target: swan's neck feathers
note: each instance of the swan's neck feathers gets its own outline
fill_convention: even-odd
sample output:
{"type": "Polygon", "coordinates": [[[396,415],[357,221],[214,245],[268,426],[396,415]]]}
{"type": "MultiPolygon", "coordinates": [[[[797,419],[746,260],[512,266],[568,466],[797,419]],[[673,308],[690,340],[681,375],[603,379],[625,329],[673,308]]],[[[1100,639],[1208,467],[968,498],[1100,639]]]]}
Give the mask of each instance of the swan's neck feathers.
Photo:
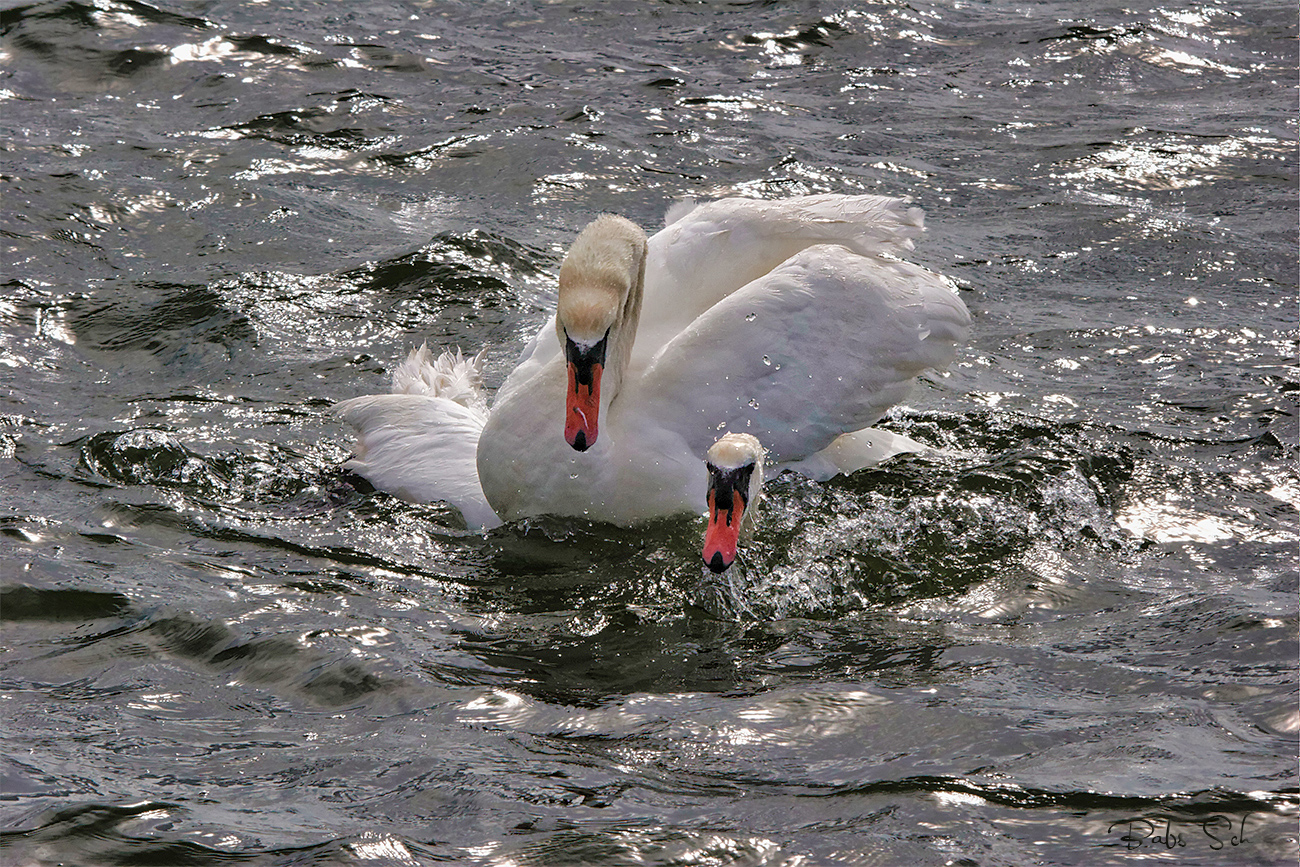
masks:
{"type": "Polygon", "coordinates": [[[643,293],[647,240],[642,229],[627,219],[607,214],[599,217],[586,227],[575,240],[560,269],[556,324],[560,345],[567,337],[585,349],[609,335],[604,376],[606,400],[613,397],[630,359],[639,319],[643,293]]]}

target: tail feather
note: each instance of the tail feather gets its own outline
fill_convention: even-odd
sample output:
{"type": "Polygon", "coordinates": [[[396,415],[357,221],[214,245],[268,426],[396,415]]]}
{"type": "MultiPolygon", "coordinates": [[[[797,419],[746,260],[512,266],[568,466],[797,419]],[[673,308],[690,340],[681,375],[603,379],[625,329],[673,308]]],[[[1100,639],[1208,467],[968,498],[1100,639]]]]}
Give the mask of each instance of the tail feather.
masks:
{"type": "Polygon", "coordinates": [[[435,359],[426,342],[410,352],[394,371],[392,378],[392,393],[446,398],[478,412],[486,413],[487,406],[482,384],[483,351],[467,360],[458,347],[454,352],[445,350],[435,359]]]}

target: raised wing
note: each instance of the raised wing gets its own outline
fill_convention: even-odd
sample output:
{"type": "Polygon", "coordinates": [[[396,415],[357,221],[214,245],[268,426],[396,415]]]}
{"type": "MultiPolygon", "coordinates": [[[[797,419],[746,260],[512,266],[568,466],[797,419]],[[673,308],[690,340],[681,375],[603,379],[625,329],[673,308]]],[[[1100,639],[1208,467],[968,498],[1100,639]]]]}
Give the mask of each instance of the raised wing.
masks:
{"type": "Polygon", "coordinates": [[[634,353],[644,362],[699,315],[731,293],[772,270],[797,253],[813,245],[834,243],[866,256],[909,252],[923,231],[923,212],[902,199],[870,195],[827,194],[774,200],[728,198],[694,206],[678,205],[668,212],[668,225],[649,239],[644,302],[634,353]]]}
{"type": "MultiPolygon", "coordinates": [[[[913,249],[915,239],[923,233],[923,212],[903,199],[871,195],[826,194],[770,200],[733,197],[699,204],[683,201],[668,211],[665,227],[649,238],[643,299],[630,367],[639,370],[686,326],[721,299],[781,264],[799,251],[816,244],[835,243],[867,256],[905,252],[913,249]]],[[[522,351],[516,368],[498,393],[498,398],[530,380],[532,375],[561,354],[553,313],[522,351]]]]}
{"type": "Polygon", "coordinates": [[[820,245],[805,249],[787,262],[722,299],[662,349],[628,398],[638,401],[647,423],[660,425],[681,435],[694,453],[701,456],[724,429],[754,434],[761,440],[774,464],[800,460],[828,446],[839,434],[867,427],[905,396],[914,377],[925,369],[946,367],[967,335],[970,315],[948,282],[937,274],[898,259],[862,256],[839,245],[820,245]]]}

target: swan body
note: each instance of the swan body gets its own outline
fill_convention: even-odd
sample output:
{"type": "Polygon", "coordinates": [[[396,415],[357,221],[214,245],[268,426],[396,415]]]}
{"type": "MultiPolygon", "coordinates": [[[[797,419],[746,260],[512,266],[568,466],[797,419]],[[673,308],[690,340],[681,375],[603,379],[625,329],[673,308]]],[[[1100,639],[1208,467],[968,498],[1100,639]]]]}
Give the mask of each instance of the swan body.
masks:
{"type": "Polygon", "coordinates": [[[542,514],[585,517],[624,525],[672,514],[697,512],[705,500],[707,478],[699,466],[721,431],[747,432],[761,439],[773,474],[787,468],[820,480],[923,447],[906,438],[867,427],[905,396],[914,378],[926,369],[946,367],[967,335],[970,316],[948,280],[900,258],[922,231],[922,212],[895,198],[823,195],[777,200],[728,199],[670,210],[666,227],[648,239],[632,222],[605,214],[577,237],[560,270],[557,310],[527,347],[487,413],[476,360],[444,352],[437,360],[422,346],[394,373],[394,394],[361,397],[338,404],[339,413],[359,432],[356,456],[346,465],[382,489],[415,501],[444,500],[459,508],[471,528],[542,514]]]}

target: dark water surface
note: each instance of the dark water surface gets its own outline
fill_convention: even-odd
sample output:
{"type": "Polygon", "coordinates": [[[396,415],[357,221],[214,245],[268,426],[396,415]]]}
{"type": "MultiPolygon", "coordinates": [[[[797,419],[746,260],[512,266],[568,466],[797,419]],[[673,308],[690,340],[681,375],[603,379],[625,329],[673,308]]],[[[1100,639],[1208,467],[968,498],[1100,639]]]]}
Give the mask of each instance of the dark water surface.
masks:
{"type": "Polygon", "coordinates": [[[678,2],[242,3],[63,0],[0,10],[0,725],[0,858],[5,864],[936,865],[1296,864],[1297,813],[1297,17],[1296,3],[678,2]],[[768,482],[758,535],[725,587],[700,575],[700,521],[685,519],[629,530],[553,520],[469,535],[453,510],[358,491],[338,470],[351,439],[328,411],[333,401],[386,389],[390,368],[419,342],[487,350],[489,385],[498,385],[553,300],[557,261],[577,230],[602,209],[654,226],[679,197],[861,191],[912,196],[931,228],[915,259],[956,278],[975,320],[971,342],[947,376],[931,375],[884,425],[943,449],[821,484],[786,475],[768,482]]]}

